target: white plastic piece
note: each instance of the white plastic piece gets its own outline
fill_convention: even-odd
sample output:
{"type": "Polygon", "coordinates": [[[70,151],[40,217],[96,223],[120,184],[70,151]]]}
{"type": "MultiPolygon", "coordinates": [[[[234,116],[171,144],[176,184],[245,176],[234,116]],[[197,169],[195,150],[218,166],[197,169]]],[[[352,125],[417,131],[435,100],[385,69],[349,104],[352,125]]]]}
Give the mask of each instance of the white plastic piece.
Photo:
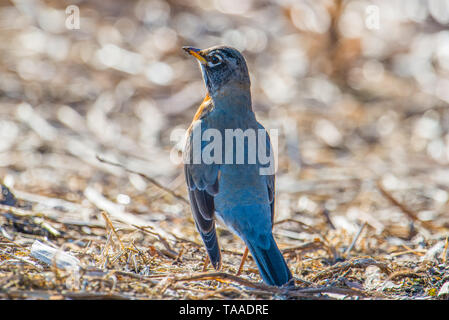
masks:
{"type": "Polygon", "coordinates": [[[30,255],[35,258],[49,265],[57,264],[56,265],[59,269],[78,271],[80,266],[80,261],[75,257],[67,253],[49,246],[40,242],[36,240],[31,247],[31,251],[30,255]]]}

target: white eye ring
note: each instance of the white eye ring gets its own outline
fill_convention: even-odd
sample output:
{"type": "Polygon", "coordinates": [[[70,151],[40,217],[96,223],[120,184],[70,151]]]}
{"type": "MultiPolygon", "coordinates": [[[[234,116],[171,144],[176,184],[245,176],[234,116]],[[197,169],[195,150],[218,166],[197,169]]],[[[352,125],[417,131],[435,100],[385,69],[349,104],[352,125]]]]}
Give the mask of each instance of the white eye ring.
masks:
{"type": "Polygon", "coordinates": [[[222,58],[219,54],[215,53],[216,54],[211,55],[210,59],[207,63],[207,64],[209,67],[213,67],[218,65],[222,63],[223,59],[222,58]],[[212,62],[212,60],[214,60],[216,59],[218,61],[212,62]]]}

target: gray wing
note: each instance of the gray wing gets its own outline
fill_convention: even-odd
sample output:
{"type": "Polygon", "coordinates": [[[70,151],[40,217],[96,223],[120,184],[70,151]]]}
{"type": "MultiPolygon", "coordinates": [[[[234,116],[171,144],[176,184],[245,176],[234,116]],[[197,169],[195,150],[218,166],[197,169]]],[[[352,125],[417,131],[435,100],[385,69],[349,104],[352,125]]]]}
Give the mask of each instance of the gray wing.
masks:
{"type": "MultiPolygon", "coordinates": [[[[202,131],[206,129],[201,120],[197,120],[188,135],[184,152],[184,170],[186,179],[193,217],[197,228],[205,245],[211,262],[215,269],[219,269],[221,262],[221,256],[215,229],[215,222],[214,211],[215,213],[214,196],[219,192],[219,165],[215,164],[193,163],[193,132],[200,129],[199,125],[202,124],[201,129],[202,131]]],[[[206,142],[201,142],[201,152],[203,149],[206,142]]]]}
{"type": "Polygon", "coordinates": [[[275,175],[270,175],[268,176],[267,177],[267,185],[269,198],[271,211],[271,220],[272,226],[274,222],[275,206],[275,175]]]}
{"type": "MultiPolygon", "coordinates": [[[[274,221],[275,207],[275,175],[274,168],[272,174],[266,175],[266,180],[269,200],[270,204],[271,212],[271,219],[272,225],[274,221]]],[[[270,137],[268,133],[264,127],[259,123],[258,124],[258,129],[262,129],[265,130],[266,136],[266,155],[270,157],[270,164],[274,166],[275,165],[274,160],[275,160],[274,155],[275,154],[271,154],[272,148],[270,137]]],[[[267,165],[265,164],[261,164],[262,167],[267,167],[267,165]]]]}

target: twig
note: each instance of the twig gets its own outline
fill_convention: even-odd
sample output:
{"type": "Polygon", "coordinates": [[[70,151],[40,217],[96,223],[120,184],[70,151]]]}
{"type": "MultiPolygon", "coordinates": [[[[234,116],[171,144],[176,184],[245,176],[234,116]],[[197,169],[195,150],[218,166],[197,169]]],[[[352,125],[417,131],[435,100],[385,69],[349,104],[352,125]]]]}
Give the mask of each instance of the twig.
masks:
{"type": "Polygon", "coordinates": [[[152,228],[152,226],[140,227],[136,225],[131,225],[134,227],[144,232],[155,236],[158,238],[165,248],[166,249],[157,250],[157,251],[170,258],[177,260],[179,254],[174,250],[171,247],[168,241],[162,236],[159,233],[152,231],[147,230],[147,228],[152,228]]]}
{"type": "Polygon", "coordinates": [[[170,258],[174,260],[176,260],[178,256],[178,252],[177,254],[176,252],[165,249],[159,249],[161,250],[157,250],[157,251],[170,258]]]}
{"type": "Polygon", "coordinates": [[[147,228],[154,228],[151,226],[143,226],[143,227],[135,225],[131,225],[137,229],[149,234],[156,236],[168,251],[172,252],[173,254],[177,254],[171,247],[169,243],[163,236],[158,233],[153,231],[147,230],[147,228]]]}
{"type": "Polygon", "coordinates": [[[232,274],[230,274],[223,272],[203,272],[199,273],[181,276],[175,276],[174,279],[175,282],[184,281],[210,280],[227,280],[232,281],[245,286],[275,293],[279,293],[280,289],[276,287],[269,286],[262,283],[253,282],[232,274]]]}
{"type": "Polygon", "coordinates": [[[329,211],[325,208],[323,208],[323,210],[321,212],[325,218],[326,223],[330,226],[331,229],[336,230],[336,228],[332,222],[330,218],[329,211]]]}
{"type": "Polygon", "coordinates": [[[182,257],[185,251],[185,247],[183,246],[182,246],[179,252],[175,262],[183,263],[182,262],[182,257]]]}
{"type": "Polygon", "coordinates": [[[319,241],[314,241],[308,242],[304,244],[288,248],[282,249],[282,253],[286,254],[293,253],[297,253],[297,251],[311,251],[319,249],[323,249],[327,251],[329,251],[325,243],[317,239],[319,241]]]}
{"type": "Polygon", "coordinates": [[[46,215],[42,213],[38,213],[31,211],[18,208],[0,204],[0,210],[4,215],[4,212],[13,214],[18,216],[27,217],[42,216],[46,216],[46,215]]]}
{"type": "Polygon", "coordinates": [[[325,286],[321,287],[313,288],[308,288],[300,289],[289,292],[289,295],[294,296],[297,294],[303,294],[301,295],[307,294],[328,293],[342,294],[347,295],[364,296],[368,296],[369,294],[361,290],[356,289],[352,288],[344,288],[333,286],[325,286]]]}
{"type": "MultiPolygon", "coordinates": [[[[180,242],[183,242],[188,243],[196,247],[201,248],[203,247],[203,245],[192,240],[187,239],[178,236],[173,233],[171,233],[171,234],[174,238],[180,242]]],[[[223,249],[222,250],[223,252],[223,249]]]]}
{"type": "Polygon", "coordinates": [[[24,247],[21,245],[17,243],[15,243],[15,242],[0,234],[0,238],[1,237],[6,241],[11,244],[20,248],[23,250],[27,251],[27,252],[31,251],[29,249],[24,247]]]}
{"type": "Polygon", "coordinates": [[[313,227],[306,224],[298,220],[292,219],[292,218],[282,219],[284,220],[275,221],[272,226],[282,224],[288,222],[292,222],[298,224],[301,228],[301,230],[306,232],[320,234],[321,236],[321,232],[313,227]]]}
{"type": "Polygon", "coordinates": [[[447,236],[446,239],[444,248],[442,254],[442,261],[444,265],[446,262],[447,256],[447,252],[449,244],[449,236],[447,236]]]}
{"type": "Polygon", "coordinates": [[[183,196],[178,194],[174,191],[164,186],[153,178],[143,173],[130,169],[119,163],[116,163],[109,160],[107,160],[103,158],[98,155],[96,155],[96,157],[100,162],[119,167],[130,173],[136,174],[147,180],[154,185],[160,189],[170,194],[177,199],[187,204],[190,204],[189,200],[188,200],[184,197],[183,196]]]}
{"type": "Polygon", "coordinates": [[[397,252],[395,252],[389,255],[392,257],[394,257],[406,254],[414,254],[419,256],[423,256],[426,255],[422,252],[417,251],[413,249],[408,249],[408,250],[397,252]]]}
{"type": "Polygon", "coordinates": [[[294,297],[310,297],[314,294],[321,293],[332,293],[350,295],[367,296],[368,294],[360,290],[343,288],[333,286],[329,286],[313,288],[287,288],[271,286],[261,283],[253,282],[245,279],[238,276],[222,272],[215,272],[211,273],[200,273],[184,276],[175,276],[173,282],[186,281],[209,280],[226,280],[238,283],[244,286],[253,288],[274,294],[279,294],[294,297]]]}
{"type": "Polygon", "coordinates": [[[85,292],[76,292],[64,291],[60,293],[65,297],[72,299],[91,300],[89,299],[96,300],[130,300],[134,299],[134,297],[123,294],[106,293],[98,292],[91,293],[85,292]]]}
{"type": "MultiPolygon", "coordinates": [[[[334,247],[332,246],[326,236],[319,230],[300,221],[294,219],[288,218],[275,222],[273,225],[281,224],[287,222],[292,222],[298,224],[304,231],[319,234],[323,241],[319,241],[318,243],[321,243],[323,248],[332,256],[334,260],[336,260],[338,256],[338,254],[334,247]]],[[[291,248],[293,250],[301,250],[308,249],[309,245],[312,248],[316,249],[318,248],[316,244],[309,243],[305,245],[307,246],[307,247],[302,248],[302,246],[291,248]]]]}
{"type": "Polygon", "coordinates": [[[89,213],[93,210],[92,209],[77,203],[62,199],[35,194],[30,193],[14,189],[14,194],[16,198],[20,199],[40,205],[53,211],[57,210],[58,214],[61,211],[75,212],[79,214],[82,211],[89,213]]]}
{"type": "Polygon", "coordinates": [[[210,255],[206,254],[203,265],[203,267],[202,271],[205,272],[206,272],[208,264],[209,264],[210,260],[209,256],[210,255]]]}
{"type": "Polygon", "coordinates": [[[106,259],[106,257],[108,253],[109,246],[112,236],[112,230],[108,232],[108,234],[106,242],[102,250],[100,256],[104,259],[103,263],[106,259]]]}
{"type": "Polygon", "coordinates": [[[402,278],[406,277],[411,278],[419,278],[423,276],[423,274],[417,273],[410,270],[401,270],[391,274],[387,279],[388,280],[394,280],[398,278],[402,278]]]}
{"type": "Polygon", "coordinates": [[[145,265],[148,265],[148,262],[145,256],[141,250],[135,245],[135,240],[133,240],[132,243],[132,245],[134,248],[138,253],[141,257],[142,258],[145,265]]]}
{"type": "Polygon", "coordinates": [[[379,178],[376,183],[378,188],[382,195],[388,199],[391,203],[398,207],[410,218],[414,221],[418,221],[421,225],[430,230],[434,230],[439,229],[430,222],[428,221],[423,221],[419,219],[416,213],[394,198],[383,186],[379,178]]]}
{"type": "Polygon", "coordinates": [[[152,291],[155,293],[156,293],[161,296],[163,296],[163,295],[168,288],[169,287],[175,282],[173,278],[171,276],[167,276],[159,282],[153,289],[152,291]]]}
{"type": "Polygon", "coordinates": [[[101,211],[101,213],[107,224],[118,240],[122,251],[125,251],[125,247],[122,242],[113,225],[106,212],[105,211],[101,211]]]}
{"type": "Polygon", "coordinates": [[[159,282],[155,280],[150,277],[141,275],[136,273],[119,270],[112,270],[110,274],[112,275],[116,275],[124,277],[128,277],[142,281],[148,282],[152,284],[153,285],[157,285],[159,282]]]}
{"type": "Polygon", "coordinates": [[[354,237],[350,245],[344,253],[344,256],[347,256],[353,248],[355,245],[355,244],[360,236],[363,230],[366,225],[366,222],[363,222],[363,223],[356,235],[354,237]]]}
{"type": "Polygon", "coordinates": [[[160,234],[167,238],[172,238],[173,236],[169,234],[155,224],[150,221],[144,220],[133,214],[125,211],[123,211],[122,207],[113,202],[106,198],[98,191],[91,187],[87,187],[84,191],[84,194],[88,200],[94,204],[98,209],[105,211],[114,218],[119,220],[128,225],[150,226],[160,234]]]}
{"type": "Polygon", "coordinates": [[[38,270],[41,271],[43,270],[43,267],[34,263],[34,262],[28,260],[18,256],[8,253],[8,252],[1,249],[0,248],[0,253],[4,254],[12,258],[16,259],[32,266],[38,270]]]}
{"type": "Polygon", "coordinates": [[[320,272],[314,277],[313,282],[323,278],[331,275],[335,275],[338,272],[343,272],[348,270],[351,268],[365,268],[371,265],[377,266],[385,273],[389,274],[392,272],[385,263],[377,261],[371,258],[358,258],[336,264],[320,272]]]}

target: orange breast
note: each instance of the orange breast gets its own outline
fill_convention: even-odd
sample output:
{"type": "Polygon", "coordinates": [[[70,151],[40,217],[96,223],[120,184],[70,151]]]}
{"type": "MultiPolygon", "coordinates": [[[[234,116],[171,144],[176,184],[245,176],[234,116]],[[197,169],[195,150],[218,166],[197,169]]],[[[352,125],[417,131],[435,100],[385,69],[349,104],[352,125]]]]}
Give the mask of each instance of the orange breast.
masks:
{"type": "Polygon", "coordinates": [[[199,119],[203,113],[205,108],[208,104],[211,98],[210,97],[207,93],[206,96],[201,104],[197,110],[197,111],[193,119],[193,121],[195,121],[199,119]]]}
{"type": "Polygon", "coordinates": [[[193,124],[196,120],[200,119],[207,106],[208,106],[211,99],[209,95],[207,93],[206,96],[201,104],[197,110],[195,114],[191,125],[189,126],[188,131],[190,132],[193,124]]]}

